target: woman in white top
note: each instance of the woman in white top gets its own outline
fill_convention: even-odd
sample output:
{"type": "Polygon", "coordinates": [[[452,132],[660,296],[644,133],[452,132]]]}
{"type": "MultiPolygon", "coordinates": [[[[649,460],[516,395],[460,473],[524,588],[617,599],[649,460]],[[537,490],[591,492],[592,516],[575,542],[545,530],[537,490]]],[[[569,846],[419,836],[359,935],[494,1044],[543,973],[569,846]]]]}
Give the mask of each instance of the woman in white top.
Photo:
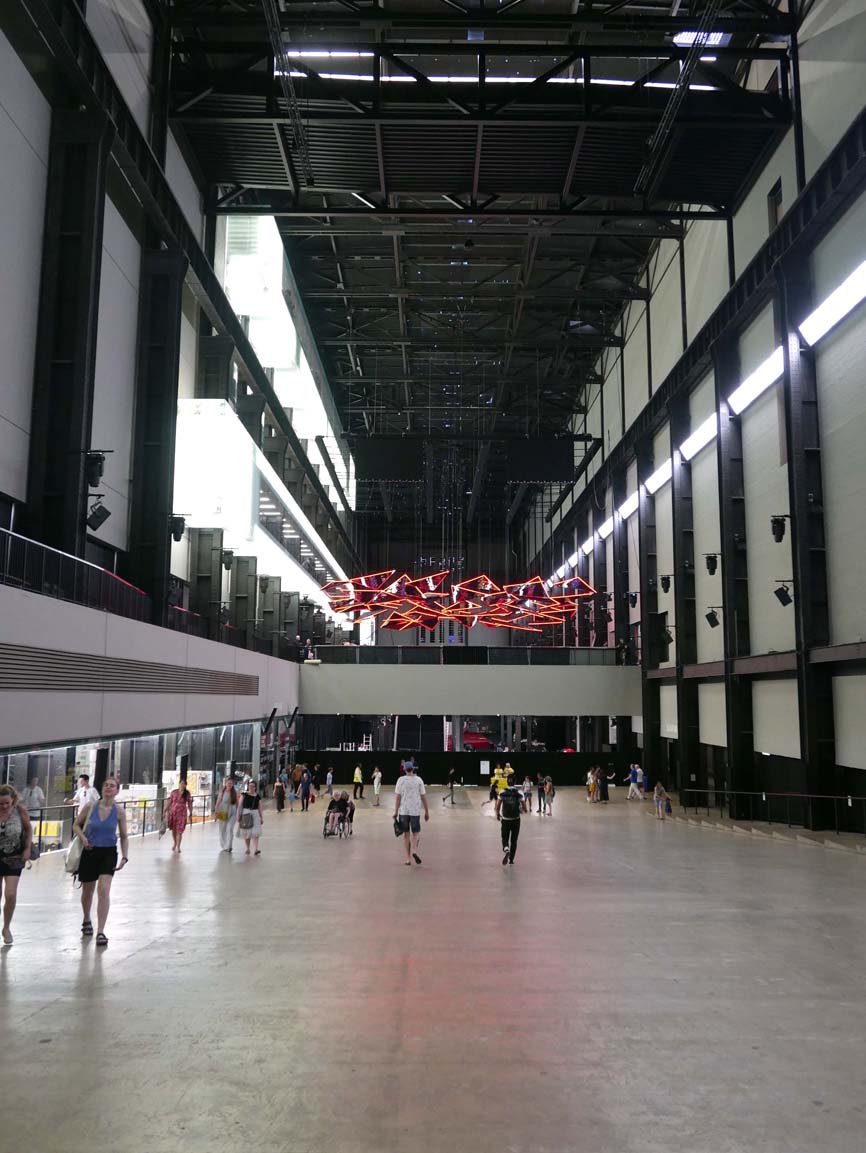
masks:
{"type": "Polygon", "coordinates": [[[380,807],[380,795],[382,775],[381,770],[376,766],[373,773],[372,779],[374,791],[374,807],[380,807]]]}
{"type": "Polygon", "coordinates": [[[232,853],[232,839],[237,809],[238,794],[232,776],[227,776],[224,781],[216,801],[215,810],[219,832],[221,851],[232,853]]]}

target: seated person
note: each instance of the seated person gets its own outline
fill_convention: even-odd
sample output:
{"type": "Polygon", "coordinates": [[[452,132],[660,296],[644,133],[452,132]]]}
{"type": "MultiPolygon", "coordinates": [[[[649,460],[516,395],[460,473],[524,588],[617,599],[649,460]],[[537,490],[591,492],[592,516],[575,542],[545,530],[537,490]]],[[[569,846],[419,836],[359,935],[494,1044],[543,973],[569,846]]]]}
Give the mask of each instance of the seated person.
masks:
{"type": "MultiPolygon", "coordinates": [[[[336,833],[338,825],[341,819],[345,819],[348,811],[349,800],[347,792],[343,792],[340,796],[334,796],[331,800],[328,807],[326,815],[327,821],[327,828],[329,833],[336,833]]],[[[354,804],[352,808],[354,812],[354,804]]]]}

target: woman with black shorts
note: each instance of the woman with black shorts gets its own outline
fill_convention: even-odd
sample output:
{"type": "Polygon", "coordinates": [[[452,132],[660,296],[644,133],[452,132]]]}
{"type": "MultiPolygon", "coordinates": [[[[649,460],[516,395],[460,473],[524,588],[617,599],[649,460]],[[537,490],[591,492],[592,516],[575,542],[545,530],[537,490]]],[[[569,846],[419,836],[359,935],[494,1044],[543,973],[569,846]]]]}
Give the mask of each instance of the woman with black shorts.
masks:
{"type": "Polygon", "coordinates": [[[18,793],[11,785],[0,785],[0,895],[5,896],[3,915],[2,942],[7,946],[12,944],[11,922],[17,902],[17,892],[20,875],[30,858],[32,842],[32,828],[27,809],[19,801],[18,793]]]}
{"type": "Polygon", "coordinates": [[[107,778],[104,782],[100,801],[86,806],[79,814],[73,825],[73,832],[82,841],[83,850],[77,876],[82,885],[81,902],[83,912],[82,935],[88,937],[93,935],[91,911],[95,890],[98,898],[96,946],[105,946],[109,943],[104,931],[110,905],[110,890],[114,873],[125,866],[128,860],[128,837],[125,811],[114,802],[120,786],[115,778],[107,778]],[[121,849],[121,861],[117,861],[117,846],[119,836],[121,849]]]}

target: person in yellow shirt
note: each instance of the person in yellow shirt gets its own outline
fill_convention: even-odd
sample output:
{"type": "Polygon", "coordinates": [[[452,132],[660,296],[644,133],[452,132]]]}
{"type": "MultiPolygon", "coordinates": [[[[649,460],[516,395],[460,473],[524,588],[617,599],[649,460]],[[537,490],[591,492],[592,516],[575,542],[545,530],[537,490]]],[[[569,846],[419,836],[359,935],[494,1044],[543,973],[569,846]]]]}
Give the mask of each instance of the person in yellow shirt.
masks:
{"type": "Polygon", "coordinates": [[[360,765],[357,765],[354,770],[353,785],[353,799],[363,798],[363,794],[364,786],[362,770],[360,765]]]}

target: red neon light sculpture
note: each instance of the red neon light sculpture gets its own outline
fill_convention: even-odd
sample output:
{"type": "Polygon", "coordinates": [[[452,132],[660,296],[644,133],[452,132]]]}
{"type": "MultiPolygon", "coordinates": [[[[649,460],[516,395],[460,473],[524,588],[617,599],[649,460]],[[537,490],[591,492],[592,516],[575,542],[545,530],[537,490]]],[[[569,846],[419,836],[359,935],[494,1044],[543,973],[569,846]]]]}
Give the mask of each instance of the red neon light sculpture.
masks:
{"type": "Polygon", "coordinates": [[[485,574],[447,585],[448,569],[416,579],[392,569],[326,584],[323,589],[329,598],[333,611],[345,615],[353,622],[368,616],[380,617],[380,626],[400,631],[420,626],[432,631],[441,620],[456,620],[470,628],[480,623],[489,628],[506,628],[539,633],[545,628],[561,625],[576,616],[578,600],[596,595],[596,590],[579,576],[556,581],[550,586],[539,576],[500,586],[485,574]]]}

